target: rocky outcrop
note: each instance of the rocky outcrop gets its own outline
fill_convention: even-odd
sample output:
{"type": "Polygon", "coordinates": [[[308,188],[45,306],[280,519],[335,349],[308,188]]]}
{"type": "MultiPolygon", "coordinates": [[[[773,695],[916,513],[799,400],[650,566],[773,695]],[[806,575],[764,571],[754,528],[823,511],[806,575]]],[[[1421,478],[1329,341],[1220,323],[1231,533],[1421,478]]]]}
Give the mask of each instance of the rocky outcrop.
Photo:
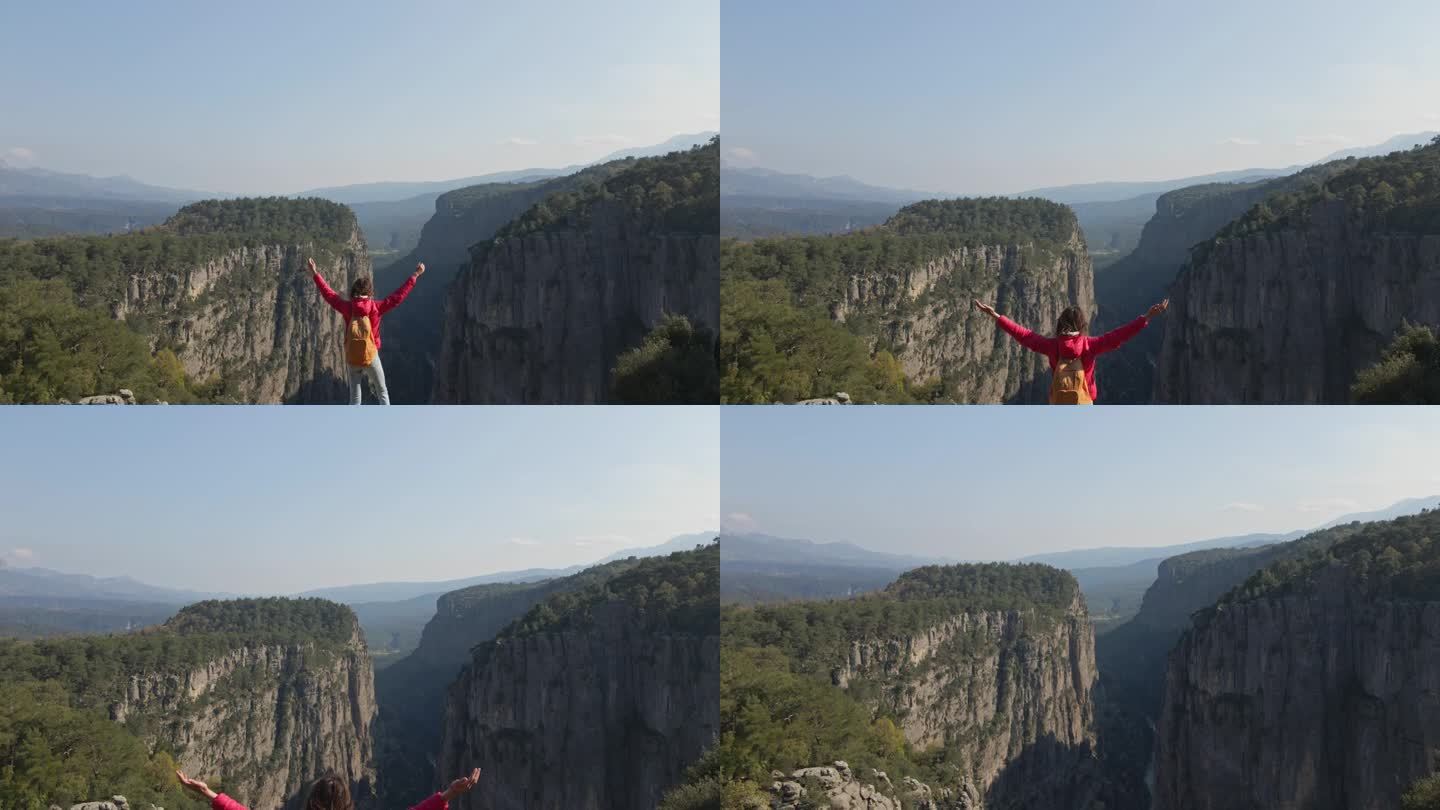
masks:
{"type": "Polygon", "coordinates": [[[843,298],[830,305],[831,318],[842,322],[858,317],[876,319],[878,326],[873,337],[874,345],[894,350],[908,378],[919,381],[941,378],[952,382],[955,399],[970,403],[1043,402],[1051,374],[1046,359],[1020,346],[996,327],[992,319],[973,309],[972,298],[992,302],[1001,313],[1040,332],[1050,334],[1061,311],[1073,304],[1092,314],[1096,309],[1093,270],[1081,230],[1072,218],[1071,234],[1057,249],[1036,250],[1025,244],[991,244],[955,248],[913,267],[851,275],[843,298]]]}
{"type": "Polygon", "coordinates": [[[592,810],[655,807],[666,788],[679,782],[685,769],[718,735],[719,637],[649,632],[632,608],[610,603],[596,608],[592,627],[521,635],[482,645],[451,688],[445,715],[439,771],[456,774],[480,764],[488,775],[472,793],[451,805],[459,810],[592,810]]]}
{"type": "Polygon", "coordinates": [[[612,367],[618,354],[638,344],[667,314],[685,316],[694,325],[716,332],[719,318],[719,235],[658,232],[631,217],[619,203],[600,202],[596,204],[589,226],[582,230],[545,231],[483,243],[473,250],[470,264],[455,280],[448,299],[432,400],[438,404],[603,403],[609,400],[612,367]]]}
{"type": "Polygon", "coordinates": [[[943,789],[937,793],[927,785],[911,777],[904,777],[898,789],[884,772],[872,769],[869,781],[860,781],[846,762],[837,760],[830,766],[801,768],[787,775],[776,771],[775,778],[769,789],[775,810],[796,810],[803,801],[820,802],[833,810],[900,810],[907,807],[917,810],[982,810],[979,794],[968,783],[957,790],[943,789]]]}
{"type": "Polygon", "coordinates": [[[188,772],[222,777],[227,792],[254,810],[298,810],[306,785],[329,770],[346,777],[359,806],[367,808],[376,788],[371,727],[376,713],[371,661],[357,622],[350,641],[340,652],[301,644],[238,647],[184,671],[131,674],[109,709],[112,720],[125,724],[153,746],[161,743],[175,752],[177,764],[188,772]]]}
{"type": "Polygon", "coordinates": [[[237,399],[249,403],[343,403],[345,368],[342,346],[343,319],[320,299],[304,266],[306,259],[313,256],[326,280],[343,295],[355,279],[370,272],[370,261],[358,226],[353,226],[348,239],[341,245],[320,250],[309,244],[277,243],[238,246],[194,264],[173,268],[132,271],[122,297],[110,304],[113,317],[144,323],[155,347],[172,347],[188,375],[202,382],[219,376],[237,399]]]}
{"type": "Polygon", "coordinates": [[[1440,602],[1379,598],[1362,592],[1336,567],[1316,575],[1313,588],[1222,605],[1183,637],[1170,656],[1157,741],[1155,804],[1156,810],[1255,808],[1271,810],[1390,810],[1410,783],[1429,774],[1440,757],[1440,602]]]}
{"type": "Polygon", "coordinates": [[[955,761],[972,763],[972,772],[964,775],[992,807],[1043,806],[1057,808],[1086,807],[1096,789],[1090,764],[1096,747],[1095,714],[1092,694],[1097,680],[1093,631],[1079,595],[1062,618],[1051,621],[1028,611],[989,611],[957,614],[915,635],[852,640],[847,661],[831,673],[833,682],[843,688],[866,680],[887,714],[895,717],[908,742],[920,751],[942,745],[959,752],[955,761]]]}
{"type": "Polygon", "coordinates": [[[1358,372],[1374,363],[1404,321],[1434,326],[1440,323],[1440,235],[1387,233],[1365,224],[1345,198],[1336,197],[1313,202],[1300,223],[1212,241],[1198,249],[1175,283],[1155,379],[1154,402],[1170,404],[1346,403],[1358,372]]]}

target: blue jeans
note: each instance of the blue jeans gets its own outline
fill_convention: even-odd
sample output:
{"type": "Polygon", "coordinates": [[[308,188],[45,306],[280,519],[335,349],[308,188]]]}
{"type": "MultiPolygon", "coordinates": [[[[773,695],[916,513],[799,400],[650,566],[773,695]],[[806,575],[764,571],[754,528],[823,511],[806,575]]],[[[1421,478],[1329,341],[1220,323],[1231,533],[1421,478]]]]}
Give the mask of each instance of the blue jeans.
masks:
{"type": "Polygon", "coordinates": [[[350,405],[362,405],[362,385],[367,378],[372,395],[376,397],[381,405],[390,405],[383,368],[378,352],[372,363],[366,367],[348,367],[348,383],[350,390],[350,405]]]}

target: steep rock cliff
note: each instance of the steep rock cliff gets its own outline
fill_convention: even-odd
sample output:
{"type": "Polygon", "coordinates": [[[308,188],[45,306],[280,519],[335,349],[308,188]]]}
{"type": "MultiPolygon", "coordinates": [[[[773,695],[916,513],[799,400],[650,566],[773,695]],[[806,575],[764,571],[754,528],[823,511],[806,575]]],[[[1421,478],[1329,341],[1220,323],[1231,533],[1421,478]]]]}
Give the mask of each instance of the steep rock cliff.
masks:
{"type": "Polygon", "coordinates": [[[1239,808],[1380,810],[1397,806],[1400,794],[1414,781],[1434,771],[1440,757],[1440,581],[1437,577],[1439,511],[1358,527],[1337,542],[1267,566],[1200,615],[1169,656],[1163,706],[1157,729],[1156,808],[1239,808]]]}
{"type": "Polygon", "coordinates": [[[499,632],[551,595],[579,590],[633,568],[639,561],[633,558],[591,568],[578,574],[539,582],[484,584],[447,593],[438,598],[434,615],[425,626],[419,645],[412,653],[376,675],[376,686],[384,737],[378,759],[384,798],[398,804],[437,785],[444,775],[435,773],[434,763],[441,736],[448,689],[469,661],[474,647],[493,640],[499,632]]]}
{"type": "Polygon", "coordinates": [[[958,379],[955,391],[964,402],[1042,401],[1049,382],[1048,360],[1023,348],[997,329],[989,317],[972,309],[971,298],[994,302],[1000,312],[1045,334],[1050,332],[1061,311],[1072,304],[1094,312],[1093,272],[1078,225],[1058,254],[1035,254],[1021,245],[985,245],[955,248],[920,265],[889,273],[862,273],[850,277],[845,297],[832,306],[832,317],[843,322],[855,312],[873,316],[879,321],[876,345],[895,349],[908,378],[919,380],[948,377],[958,379]],[[944,287],[958,277],[986,279],[977,287],[969,286],[959,295],[944,287]]]}
{"type": "Polygon", "coordinates": [[[19,333],[5,360],[13,395],[23,401],[51,402],[119,389],[156,392],[158,377],[176,395],[200,394],[206,400],[254,403],[343,401],[342,320],[319,299],[304,268],[306,258],[314,258],[331,285],[346,293],[353,279],[370,272],[364,240],[349,209],[327,201],[270,198],[209,201],[188,205],[159,227],[108,237],[71,237],[0,244],[0,289],[8,299],[50,307],[13,314],[19,333]],[[67,339],[69,368],[46,373],[44,333],[56,329],[80,332],[67,339]],[[100,330],[93,320],[109,316],[129,328],[100,330]],[[69,324],[53,325],[51,320],[63,317],[69,324]]]}
{"type": "Polygon", "coordinates": [[[969,778],[992,807],[1087,807],[1094,788],[1080,777],[1091,776],[1087,765],[1096,747],[1095,716],[1091,695],[1096,683],[1093,630],[1078,595],[1060,621],[1038,621],[1021,611],[983,611],[952,616],[915,634],[852,641],[846,663],[833,672],[834,683],[844,688],[861,679],[878,695],[877,704],[895,717],[910,744],[922,750],[944,745],[958,750],[959,759],[970,764],[969,778]]]}
{"type": "Polygon", "coordinates": [[[371,725],[377,713],[371,664],[358,624],[342,652],[323,652],[303,643],[240,647],[182,672],[131,674],[121,697],[109,707],[112,719],[123,724],[137,719],[136,727],[149,727],[141,736],[174,749],[180,768],[195,774],[222,774],[226,791],[243,799],[252,810],[299,809],[306,785],[329,770],[343,775],[362,804],[374,796],[375,778],[371,725]]]}
{"type": "Polygon", "coordinates": [[[681,781],[685,769],[713,742],[718,732],[719,624],[718,607],[718,550],[713,547],[644,561],[627,572],[577,593],[557,595],[543,602],[494,641],[481,645],[449,691],[438,769],[455,774],[482,762],[490,776],[457,804],[460,810],[653,808],[667,788],[681,781]]]}
{"type": "Polygon", "coordinates": [[[370,272],[364,239],[356,227],[343,243],[322,252],[307,244],[265,244],[238,246],[196,265],[158,272],[143,268],[130,275],[124,297],[111,306],[116,318],[148,321],[155,345],[172,347],[188,375],[201,380],[219,376],[237,399],[250,403],[339,403],[344,401],[343,318],[321,300],[304,268],[306,259],[315,255],[318,268],[332,286],[345,295],[355,279],[370,272]]]}
{"type": "Polygon", "coordinates": [[[1404,321],[1432,326],[1440,324],[1440,218],[1433,213],[1440,186],[1435,177],[1440,155],[1440,144],[1382,158],[1343,162],[1340,170],[1315,189],[1271,198],[1194,250],[1176,281],[1155,377],[1154,401],[1173,404],[1348,403],[1357,372],[1374,363],[1404,321]]]}
{"type": "MultiPolygon", "coordinates": [[[[728,285],[782,282],[801,315],[821,313],[863,341],[871,353],[888,352],[897,359],[905,377],[915,385],[940,382],[945,399],[975,403],[1044,401],[1049,379],[1048,360],[1017,345],[985,315],[973,309],[972,298],[992,302],[1000,312],[1040,332],[1050,334],[1061,311],[1074,304],[1093,314],[1095,307],[1093,269],[1078,222],[1070,208],[1042,200],[968,199],[922,202],[905,207],[879,227],[842,235],[761,240],[748,244],[726,245],[724,274],[728,285]]],[[[755,350],[746,326],[736,325],[735,343],[721,353],[741,367],[755,350]]],[[[779,387],[764,369],[743,369],[765,388],[779,387]]],[[[834,394],[824,390],[807,392],[811,397],[834,394]]],[[[727,319],[739,325],[744,314],[727,319]]]]}
{"type": "Polygon", "coordinates": [[[1093,633],[1078,586],[1070,574],[1047,566],[992,564],[921,567],[905,573],[881,593],[845,600],[734,608],[725,612],[727,668],[721,704],[734,707],[727,717],[723,749],[750,779],[771,769],[793,771],[797,752],[851,751],[845,758],[862,772],[882,768],[894,779],[913,774],[943,797],[991,808],[1087,808],[1109,798],[1095,759],[1099,755],[1093,694],[1097,680],[1093,633]],[[809,711],[825,713],[811,743],[809,711]],[[787,672],[774,672],[776,647],[785,654],[787,672]],[[888,739],[885,728],[897,729],[909,748],[888,739]],[[829,687],[814,686],[821,677],[829,687]]]}
{"type": "Polygon", "coordinates": [[[219,785],[254,810],[297,810],[308,782],[331,770],[347,779],[360,810],[373,807],[375,776],[371,726],[376,712],[370,660],[357,619],[348,608],[322,600],[250,599],[200,602],[185,607],[160,626],[133,633],[0,643],[6,711],[0,717],[9,740],[31,737],[38,745],[34,757],[5,757],[24,779],[23,806],[47,806],[44,801],[116,793],[169,806],[182,791],[168,773],[177,766],[219,785]],[[74,723],[81,719],[98,727],[77,736],[74,723]],[[29,706],[29,714],[10,714],[13,709],[29,706]]]}
{"type": "Polygon", "coordinates": [[[438,196],[434,214],[424,225],[418,245],[410,253],[377,272],[376,285],[381,294],[402,284],[418,262],[426,262],[427,272],[403,305],[392,312],[385,321],[386,368],[393,402],[419,404],[428,403],[434,380],[434,368],[439,352],[446,297],[452,282],[469,261],[469,247],[493,237],[501,228],[552,194],[576,190],[587,184],[602,182],[620,171],[627,162],[616,161],[562,177],[538,181],[484,184],[462,188],[438,196]],[[396,373],[388,375],[392,365],[396,373]]]}
{"type": "Polygon", "coordinates": [[[553,194],[491,239],[478,243],[448,291],[432,400],[438,403],[601,403],[608,401],[615,358],[636,345],[666,314],[686,316],[692,324],[716,331],[719,317],[718,142],[687,152],[634,161],[605,182],[573,194],[553,194]]]}

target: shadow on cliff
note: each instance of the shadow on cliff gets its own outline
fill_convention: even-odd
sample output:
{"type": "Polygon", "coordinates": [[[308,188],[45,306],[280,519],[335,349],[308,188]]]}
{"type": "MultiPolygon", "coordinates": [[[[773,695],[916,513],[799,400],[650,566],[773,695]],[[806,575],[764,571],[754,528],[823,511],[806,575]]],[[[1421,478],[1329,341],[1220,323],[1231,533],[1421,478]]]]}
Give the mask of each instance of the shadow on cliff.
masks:
{"type": "Polygon", "coordinates": [[[1073,744],[1063,743],[1052,734],[1047,734],[1024,748],[1020,754],[1009,759],[986,791],[983,806],[988,810],[1082,810],[1089,807],[1104,794],[1104,781],[1095,749],[1089,743],[1073,744]]]}
{"type": "MultiPolygon", "coordinates": [[[[284,400],[284,404],[348,404],[348,396],[345,381],[332,373],[303,382],[295,393],[284,400]]],[[[366,402],[374,402],[366,388],[366,402]]]]}

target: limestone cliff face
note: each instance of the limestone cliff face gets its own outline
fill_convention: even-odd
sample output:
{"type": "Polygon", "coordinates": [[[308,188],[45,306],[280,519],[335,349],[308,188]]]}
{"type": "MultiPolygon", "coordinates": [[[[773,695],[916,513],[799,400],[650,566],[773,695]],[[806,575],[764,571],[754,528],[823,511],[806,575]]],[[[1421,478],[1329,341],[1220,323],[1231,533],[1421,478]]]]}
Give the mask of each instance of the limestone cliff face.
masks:
{"type": "Polygon", "coordinates": [[[451,404],[552,403],[604,403],[609,399],[611,370],[618,354],[636,345],[666,314],[683,315],[695,324],[716,332],[719,318],[719,234],[688,234],[656,231],[633,220],[618,203],[596,203],[588,228],[536,233],[479,244],[449,290],[432,401],[451,404]]]}
{"type": "Polygon", "coordinates": [[[223,776],[226,793],[241,799],[252,810],[298,810],[307,784],[331,769],[348,779],[359,807],[371,807],[375,781],[371,728],[376,710],[371,660],[358,626],[342,653],[317,650],[309,645],[241,647],[180,673],[132,674],[121,698],[109,707],[112,719],[138,729],[150,743],[163,742],[174,750],[181,768],[191,773],[223,776]]]}
{"type": "Polygon", "coordinates": [[[311,245],[278,243],[239,247],[180,271],[146,271],[131,273],[123,298],[110,305],[115,318],[146,321],[156,344],[172,347],[189,375],[201,381],[220,375],[239,399],[251,403],[336,403],[344,401],[343,319],[320,299],[303,264],[312,255],[326,280],[343,295],[358,276],[370,274],[370,262],[363,237],[356,226],[339,250],[314,250],[311,245]]]}
{"type": "Polygon", "coordinates": [[[1313,591],[1226,605],[1184,636],[1170,657],[1157,742],[1155,805],[1156,809],[1389,810],[1413,781],[1428,774],[1440,755],[1440,602],[1378,600],[1358,594],[1337,571],[1324,572],[1313,591]]]}
{"type": "Polygon", "coordinates": [[[956,790],[986,796],[986,807],[1087,807],[1096,786],[1089,762],[1096,747],[1095,712],[1092,697],[1097,678],[1093,631],[1079,596],[1059,621],[1044,621],[1025,611],[962,613],[913,636],[852,641],[847,663],[832,672],[834,683],[845,688],[862,679],[872,684],[886,710],[896,716],[907,739],[920,750],[945,744],[964,751],[957,761],[973,763],[973,770],[956,790]]]}
{"type": "Polygon", "coordinates": [[[470,246],[493,237],[497,230],[552,193],[576,186],[582,178],[597,174],[597,169],[575,175],[544,182],[487,185],[465,188],[442,195],[436,200],[434,216],[425,223],[416,249],[377,274],[377,287],[382,295],[403,283],[417,262],[425,262],[428,270],[402,307],[396,309],[385,319],[386,368],[396,367],[390,387],[393,402],[400,404],[424,404],[430,400],[434,368],[439,352],[447,290],[461,270],[468,265],[470,246]]]}
{"type": "Polygon", "coordinates": [[[461,810],[597,810],[656,807],[665,789],[680,781],[684,769],[715,739],[719,729],[718,702],[719,638],[646,632],[638,618],[613,605],[596,611],[594,626],[581,630],[545,632],[484,644],[449,690],[438,770],[456,774],[478,764],[486,769],[486,776],[472,794],[451,805],[461,810]]]}
{"type": "Polygon", "coordinates": [[[998,329],[989,317],[973,309],[972,298],[993,302],[1001,313],[1037,331],[1050,334],[1061,311],[1073,304],[1092,314],[1096,308],[1093,269],[1078,223],[1059,251],[1030,251],[1023,245],[996,244],[956,248],[925,263],[899,271],[850,276],[844,300],[831,304],[831,317],[842,322],[858,316],[875,318],[879,324],[875,341],[894,349],[909,379],[920,381],[936,378],[954,379],[959,400],[973,403],[1044,402],[1050,379],[1048,360],[1020,346],[998,329]]]}
{"type": "Polygon", "coordinates": [[[1155,377],[1154,401],[1173,404],[1345,403],[1358,371],[1374,363],[1403,321],[1440,325],[1440,235],[1388,234],[1364,227],[1342,198],[1316,201],[1308,210],[1304,225],[1217,240],[1195,255],[1176,281],[1155,377]]]}

